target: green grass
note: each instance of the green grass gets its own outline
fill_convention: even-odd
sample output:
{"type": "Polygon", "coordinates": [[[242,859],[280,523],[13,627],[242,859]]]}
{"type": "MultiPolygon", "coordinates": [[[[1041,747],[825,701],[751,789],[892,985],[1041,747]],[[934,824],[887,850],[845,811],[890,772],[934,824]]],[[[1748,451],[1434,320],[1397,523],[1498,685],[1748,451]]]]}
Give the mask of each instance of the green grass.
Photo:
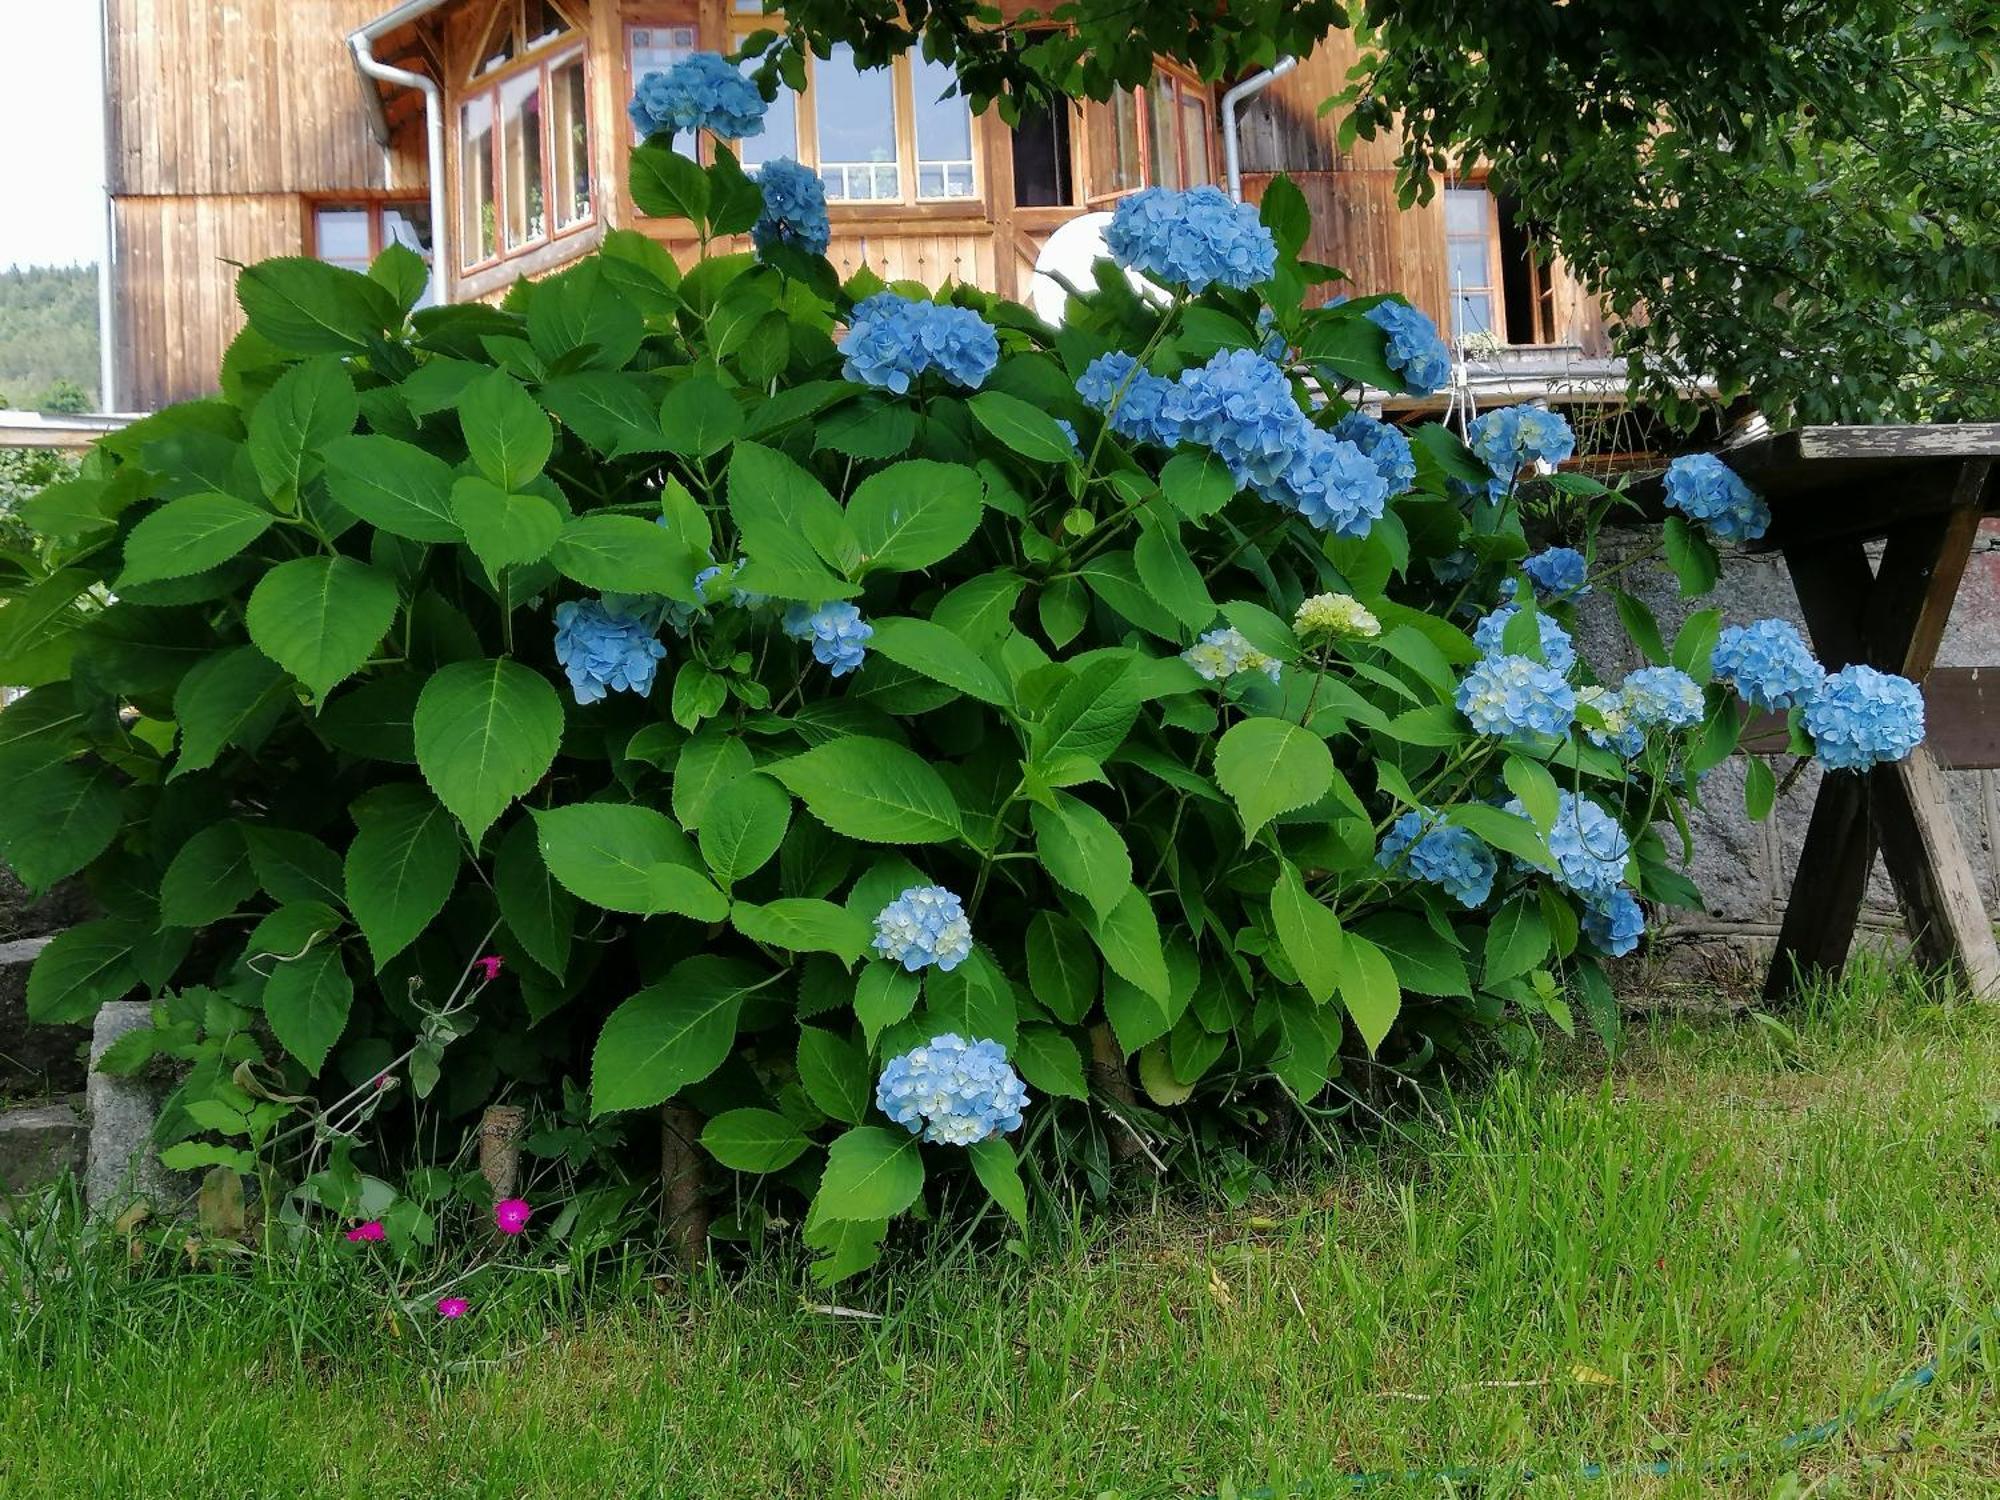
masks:
{"type": "MultiPolygon", "coordinates": [[[[1964,1496],[2000,1494],[2000,1337],[1892,1413],[1806,1455],[1770,1456],[1777,1438],[1864,1399],[1978,1328],[2000,1296],[2000,1016],[1873,971],[1778,1029],[1747,1022],[1656,1020],[1609,1075],[1580,1052],[1501,1074],[1419,1134],[1351,1149],[1309,1181],[1234,1211],[1169,1204],[1040,1239],[1024,1254],[982,1249],[918,1269],[915,1260],[838,1295],[880,1321],[830,1316],[788,1260],[688,1284],[613,1273],[585,1293],[562,1275],[523,1275],[484,1289],[479,1316],[460,1325],[392,1320],[346,1260],[262,1264],[228,1273],[133,1276],[99,1253],[0,1313],[0,1494],[231,1496],[1188,1496],[1268,1485],[1283,1494],[1346,1492],[1328,1480],[1351,1469],[1716,1457],[1750,1447],[1766,1455],[1727,1475],[1488,1483],[1478,1494],[1964,1496]]],[[[1382,1486],[1376,1494],[1470,1494],[1433,1481],[1382,1486]]]]}

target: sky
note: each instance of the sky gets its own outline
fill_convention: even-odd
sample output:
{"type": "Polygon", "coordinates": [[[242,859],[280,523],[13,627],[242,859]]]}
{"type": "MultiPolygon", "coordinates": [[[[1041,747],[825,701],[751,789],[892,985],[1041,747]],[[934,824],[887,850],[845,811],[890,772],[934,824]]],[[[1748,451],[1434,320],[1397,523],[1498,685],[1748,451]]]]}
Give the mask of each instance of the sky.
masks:
{"type": "Polygon", "coordinates": [[[101,59],[98,4],[93,0],[0,0],[0,205],[0,266],[97,262],[101,257],[104,228],[101,59]]]}

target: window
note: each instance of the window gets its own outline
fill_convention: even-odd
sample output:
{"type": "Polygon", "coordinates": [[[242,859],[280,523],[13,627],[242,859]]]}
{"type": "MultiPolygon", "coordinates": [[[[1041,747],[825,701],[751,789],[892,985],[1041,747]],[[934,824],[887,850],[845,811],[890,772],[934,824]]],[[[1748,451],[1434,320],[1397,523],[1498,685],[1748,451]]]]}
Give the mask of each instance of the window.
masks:
{"type": "Polygon", "coordinates": [[[912,54],[911,67],[918,199],[964,199],[976,196],[971,117],[968,103],[956,90],[956,76],[949,66],[912,54]]]}
{"type": "Polygon", "coordinates": [[[1115,91],[1108,102],[1091,102],[1086,108],[1086,130],[1088,139],[1089,195],[1092,200],[1134,190],[1145,185],[1139,121],[1139,96],[1121,88],[1115,91]]]}
{"type": "Polygon", "coordinates": [[[829,201],[899,200],[902,196],[897,144],[897,117],[893,73],[888,67],[863,71],[855,66],[851,46],[836,43],[828,58],[814,62],[810,85],[818,147],[818,167],[829,201]]]}
{"type": "Polygon", "coordinates": [[[1551,343],[1556,338],[1553,281],[1550,265],[1538,249],[1529,230],[1518,221],[1513,201],[1480,184],[1449,188],[1445,193],[1447,268],[1457,337],[1488,335],[1514,345],[1551,343]]]}
{"type": "Polygon", "coordinates": [[[1213,137],[1209,127],[1209,111],[1206,99],[1195,91],[1184,86],[1179,90],[1184,186],[1190,187],[1214,183],[1211,154],[1213,137]]]}
{"type": "MultiPolygon", "coordinates": [[[[697,50],[697,27],[689,25],[647,27],[633,26],[627,27],[628,99],[638,83],[650,73],[664,72],[697,50]]],[[[673,138],[673,149],[684,154],[693,154],[694,141],[691,133],[683,132],[673,138]]],[[[639,141],[638,129],[634,126],[634,144],[639,141]]]]}
{"type": "Polygon", "coordinates": [[[1444,198],[1448,283],[1453,308],[1453,337],[1490,336],[1495,332],[1495,265],[1497,260],[1491,195],[1482,187],[1446,188],[1444,198]]]}
{"type": "MultiPolygon", "coordinates": [[[[752,176],[765,163],[780,158],[799,159],[797,97],[789,87],[781,83],[774,98],[768,101],[763,132],[735,142],[740,164],[752,176]]],[[[741,69],[747,75],[755,72],[758,60],[746,60],[741,69]]],[[[742,37],[732,38],[732,45],[741,47],[742,37]]]]}
{"type": "Polygon", "coordinates": [[[1094,203],[1149,185],[1176,190],[1213,182],[1208,93],[1197,83],[1160,69],[1149,86],[1136,92],[1117,91],[1108,102],[1087,104],[1084,121],[1087,138],[1087,200],[1094,203]]]}
{"type": "Polygon", "coordinates": [[[462,102],[458,113],[460,262],[467,270],[550,243],[554,238],[591,222],[594,216],[585,54],[575,40],[576,26],[554,0],[502,0],[473,77],[476,92],[462,102]]]}
{"type": "MultiPolygon", "coordinates": [[[[312,253],[322,261],[364,273],[377,255],[394,243],[417,252],[429,267],[433,259],[430,208],[427,201],[414,200],[367,204],[326,204],[314,206],[312,225],[312,253]]],[[[426,288],[417,305],[430,306],[435,301],[434,284],[426,288]]]]}
{"type": "Polygon", "coordinates": [[[1178,135],[1178,113],[1174,79],[1162,72],[1157,78],[1147,109],[1153,185],[1178,190],[1184,186],[1181,169],[1178,135]]]}
{"type": "Polygon", "coordinates": [[[1073,178],[1071,112],[1067,105],[1050,108],[1024,104],[1011,136],[1015,203],[1025,207],[1070,206],[1075,203],[1073,178]]]}

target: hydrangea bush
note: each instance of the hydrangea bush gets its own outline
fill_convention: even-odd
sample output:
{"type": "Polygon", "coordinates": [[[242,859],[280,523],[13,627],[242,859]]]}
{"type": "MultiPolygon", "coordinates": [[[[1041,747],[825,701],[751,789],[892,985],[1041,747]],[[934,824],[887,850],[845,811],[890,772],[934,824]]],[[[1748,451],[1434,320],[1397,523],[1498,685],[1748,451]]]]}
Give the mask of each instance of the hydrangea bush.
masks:
{"type": "MultiPolygon", "coordinates": [[[[1861,667],[1826,676],[1787,627],[1694,613],[1671,641],[1593,546],[1613,496],[1582,476],[1533,477],[1574,450],[1559,413],[1514,406],[1478,418],[1469,445],[1435,422],[1401,431],[1357,406],[1362,391],[1433,391],[1451,362],[1429,320],[1395,297],[1315,303],[1303,197],[1281,178],[1253,211],[1205,189],[1124,199],[1107,243],[1159,287],[1145,298],[1108,262],[1057,329],[991,294],[836,277],[818,183],[788,162],[750,178],[720,143],[706,167],[670,148],[675,132],[752,133],[762,104],[713,58],[642,83],[630,189],[646,213],[691,221],[705,253],[686,271],[636,232],[504,302],[415,311],[424,267],[394,247],[365,276],[298,258],[248,268],[220,397],[167,409],[105,440],[78,476],[25,507],[38,539],[0,615],[0,677],[33,689],[0,714],[0,854],[34,888],[82,873],[104,912],[46,950],[28,989],[35,1017],[76,1023],[121,996],[151,996],[156,1018],[105,1065],[187,1064],[163,1128],[172,1165],[248,1175],[298,1224],[327,1212],[391,1240],[428,1231],[412,1160],[450,1167],[466,1125],[497,1098],[537,1106],[531,1150],[567,1161],[603,1199],[548,1221],[559,1235],[657,1170],[661,1109],[694,1121],[729,1233],[795,1223],[829,1279],[871,1264],[894,1219],[962,1186],[1026,1216],[1021,1154],[1100,1186],[1138,1144],[1157,1161],[1279,1107],[1311,1108],[1358,1064],[1415,1070],[1531,1024],[1617,1026],[1602,962],[1636,947],[1650,906],[1691,905],[1684,814],[1754,706],[1789,711],[1799,747],[1846,771],[1905,754],[1922,732],[1915,689],[1861,667]],[[1608,592],[1649,666],[1612,683],[1574,645],[1574,609],[1608,592]],[[1518,501],[1528,483],[1556,486],[1577,512],[1576,547],[1531,548],[1518,501]],[[420,1101],[421,1130],[372,1105],[393,1083],[420,1101]]],[[[1677,463],[1665,548],[1690,593],[1714,579],[1713,535],[1754,537],[1766,512],[1725,468],[1677,463]]]]}

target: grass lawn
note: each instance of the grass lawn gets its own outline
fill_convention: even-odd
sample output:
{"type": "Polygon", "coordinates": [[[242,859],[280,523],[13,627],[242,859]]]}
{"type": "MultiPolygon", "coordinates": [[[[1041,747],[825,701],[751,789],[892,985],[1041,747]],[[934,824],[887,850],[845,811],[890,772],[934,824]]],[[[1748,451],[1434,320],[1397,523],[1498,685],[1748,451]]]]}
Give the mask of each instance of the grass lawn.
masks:
{"type": "MultiPolygon", "coordinates": [[[[833,1315],[790,1261],[687,1285],[612,1273],[584,1292],[562,1276],[516,1276],[460,1325],[394,1320],[356,1278],[273,1264],[229,1274],[129,1275],[100,1253],[30,1300],[0,1285],[0,1495],[951,1497],[1346,1493],[1347,1470],[1499,1464],[1573,1471],[1578,1459],[1706,1461],[1749,1447],[1761,1457],[1724,1474],[1383,1483],[1372,1494],[2000,1496],[2000,1335],[1893,1412],[1807,1454],[1773,1455],[1778,1438],[1863,1400],[1973,1332],[2000,1302],[2000,1011],[1942,1003],[1876,971],[1779,1027],[1663,1018],[1639,1030],[1618,1066],[1555,1054],[1470,1090],[1433,1125],[1349,1150],[1315,1177],[1235,1211],[1173,1204],[920,1268],[911,1260],[837,1295],[880,1320],[833,1315]]],[[[17,1277],[21,1250],[0,1244],[0,1277],[17,1277]]]]}

